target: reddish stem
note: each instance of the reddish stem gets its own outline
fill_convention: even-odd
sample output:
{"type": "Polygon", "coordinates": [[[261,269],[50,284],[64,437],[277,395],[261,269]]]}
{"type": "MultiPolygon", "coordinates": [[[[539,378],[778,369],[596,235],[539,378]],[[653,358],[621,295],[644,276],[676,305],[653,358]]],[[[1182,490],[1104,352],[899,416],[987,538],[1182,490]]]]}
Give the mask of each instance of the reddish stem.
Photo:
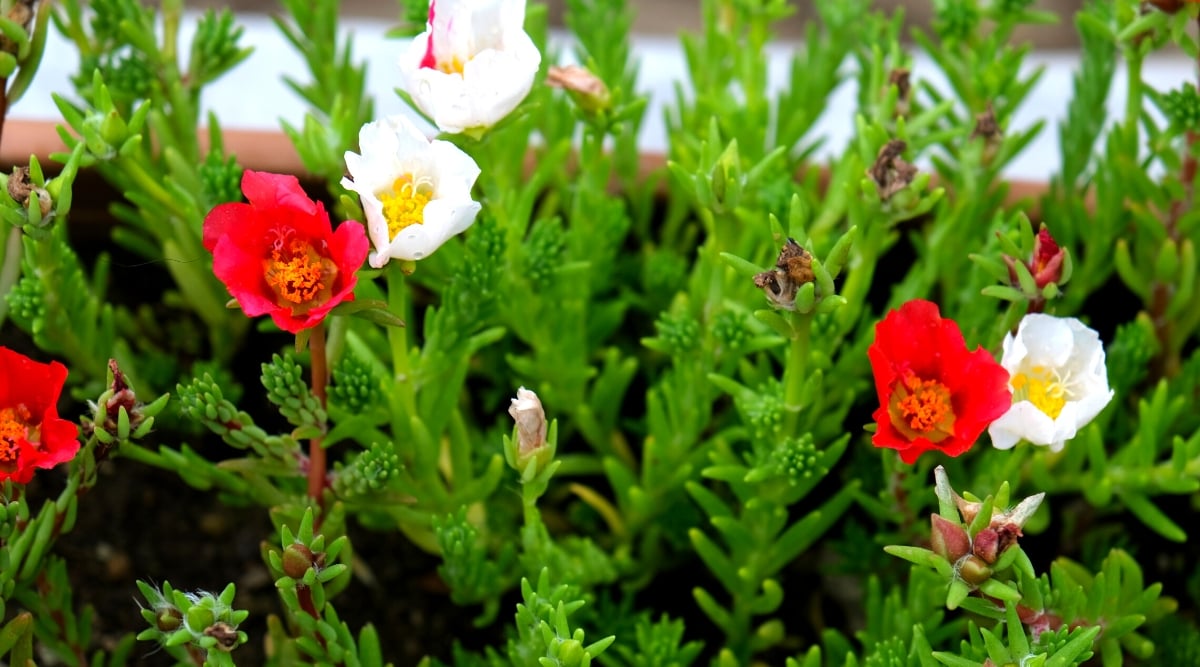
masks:
{"type": "MultiPolygon", "coordinates": [[[[311,357],[311,389],[324,409],[326,403],[326,387],[328,375],[325,330],[322,322],[313,327],[309,342],[311,357]]],[[[308,478],[308,495],[319,503],[326,484],[326,453],[322,445],[322,436],[317,436],[310,440],[308,478]]]]}

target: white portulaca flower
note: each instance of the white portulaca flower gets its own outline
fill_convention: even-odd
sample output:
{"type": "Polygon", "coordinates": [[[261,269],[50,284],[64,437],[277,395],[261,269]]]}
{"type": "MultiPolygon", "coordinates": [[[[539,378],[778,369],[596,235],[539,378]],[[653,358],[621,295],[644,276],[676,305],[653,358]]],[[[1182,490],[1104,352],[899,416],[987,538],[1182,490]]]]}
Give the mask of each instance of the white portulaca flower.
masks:
{"type": "Polygon", "coordinates": [[[479,133],[503,119],[528,95],[540,65],[541,54],[523,28],[526,0],[431,0],[427,31],[415,37],[399,61],[403,86],[419,109],[432,119],[441,131],[453,133],[479,133]]]}
{"type": "Polygon", "coordinates": [[[1009,449],[1022,439],[1045,446],[1056,452],[1109,403],[1113,396],[1108,384],[1104,350],[1097,333],[1075,318],[1060,318],[1042,314],[1029,314],[1021,320],[1015,338],[1010,332],[1004,340],[1001,364],[1010,374],[1010,386],[1013,391],[1013,406],[989,426],[989,433],[995,448],[1009,449]]]}
{"type": "Polygon", "coordinates": [[[344,158],[351,177],[342,179],[343,186],[359,195],[367,221],[368,233],[374,247],[368,259],[371,267],[380,268],[391,259],[418,260],[428,256],[451,237],[462,232],[472,225],[481,206],[471,198],[471,189],[481,170],[471,157],[449,142],[427,139],[412,122],[403,116],[394,116],[362,126],[359,137],[361,155],[347,151],[344,158]]]}

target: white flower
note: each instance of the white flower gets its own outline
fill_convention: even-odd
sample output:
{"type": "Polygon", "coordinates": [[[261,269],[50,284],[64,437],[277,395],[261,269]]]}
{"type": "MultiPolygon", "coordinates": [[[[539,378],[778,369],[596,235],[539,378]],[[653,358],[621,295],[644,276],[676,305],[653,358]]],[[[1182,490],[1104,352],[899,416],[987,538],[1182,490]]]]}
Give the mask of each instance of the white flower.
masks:
{"type": "Polygon", "coordinates": [[[470,227],[481,207],[471,199],[470,191],[481,170],[465,152],[448,142],[428,139],[405,116],[393,116],[363,125],[359,137],[361,155],[347,151],[344,157],[351,176],[342,180],[342,186],[359,194],[367,221],[367,230],[374,246],[369,258],[370,265],[379,269],[391,259],[418,260],[428,256],[448,239],[470,227]]]}
{"type": "Polygon", "coordinates": [[[496,124],[514,109],[528,94],[540,65],[541,54],[523,29],[526,1],[522,0],[431,0],[427,30],[413,40],[399,61],[403,86],[419,109],[432,119],[441,131],[456,133],[472,130],[478,131],[496,124]]]}
{"type": "Polygon", "coordinates": [[[1047,445],[1056,453],[1109,403],[1113,396],[1108,384],[1104,351],[1097,333],[1075,318],[1059,318],[1042,314],[1030,314],[1022,319],[1015,337],[1010,333],[1004,340],[1001,364],[1009,372],[1014,404],[1008,411],[990,425],[989,432],[994,446],[1001,449],[1012,448],[1021,438],[1039,445],[1047,445]]]}

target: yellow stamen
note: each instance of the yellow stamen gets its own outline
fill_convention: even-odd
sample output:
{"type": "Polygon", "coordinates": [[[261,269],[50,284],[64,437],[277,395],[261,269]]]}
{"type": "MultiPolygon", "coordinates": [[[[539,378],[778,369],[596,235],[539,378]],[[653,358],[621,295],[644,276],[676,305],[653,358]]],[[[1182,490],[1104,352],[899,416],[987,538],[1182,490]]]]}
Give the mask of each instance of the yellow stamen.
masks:
{"type": "Polygon", "coordinates": [[[383,205],[383,213],[388,225],[389,237],[394,239],[400,231],[414,224],[423,224],[423,217],[425,206],[432,198],[432,187],[427,183],[419,181],[414,182],[412,175],[407,174],[396,179],[392,186],[392,190],[379,193],[379,198],[383,205]]]}
{"type": "Polygon", "coordinates": [[[1023,372],[1013,376],[1011,382],[1014,392],[1013,402],[1027,400],[1054,420],[1059,416],[1069,397],[1067,383],[1051,370],[1039,366],[1032,369],[1027,373],[1023,372]]]}
{"type": "Polygon", "coordinates": [[[333,282],[337,274],[337,267],[330,259],[317,253],[311,244],[295,239],[286,243],[282,241],[276,243],[269,258],[264,260],[264,276],[267,283],[277,295],[277,302],[281,305],[292,304],[294,312],[305,312],[328,299],[332,292],[333,282]]]}
{"type": "Polygon", "coordinates": [[[437,69],[448,74],[463,74],[464,70],[465,62],[456,55],[447,61],[439,61],[437,65],[437,69]]]}
{"type": "Polygon", "coordinates": [[[938,380],[924,380],[911,375],[906,377],[894,387],[888,408],[892,423],[901,433],[910,439],[924,437],[935,444],[953,435],[955,417],[949,389],[938,380]]]}

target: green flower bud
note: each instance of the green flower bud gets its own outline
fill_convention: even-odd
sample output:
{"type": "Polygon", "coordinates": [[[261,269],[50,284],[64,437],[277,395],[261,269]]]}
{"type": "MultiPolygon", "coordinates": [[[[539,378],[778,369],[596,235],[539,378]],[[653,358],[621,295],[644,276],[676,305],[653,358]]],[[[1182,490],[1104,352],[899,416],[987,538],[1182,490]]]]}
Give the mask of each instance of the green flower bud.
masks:
{"type": "Polygon", "coordinates": [[[191,607],[186,611],[185,616],[186,627],[194,633],[201,633],[206,628],[214,623],[216,619],[216,615],[212,609],[196,604],[191,607]]]}

